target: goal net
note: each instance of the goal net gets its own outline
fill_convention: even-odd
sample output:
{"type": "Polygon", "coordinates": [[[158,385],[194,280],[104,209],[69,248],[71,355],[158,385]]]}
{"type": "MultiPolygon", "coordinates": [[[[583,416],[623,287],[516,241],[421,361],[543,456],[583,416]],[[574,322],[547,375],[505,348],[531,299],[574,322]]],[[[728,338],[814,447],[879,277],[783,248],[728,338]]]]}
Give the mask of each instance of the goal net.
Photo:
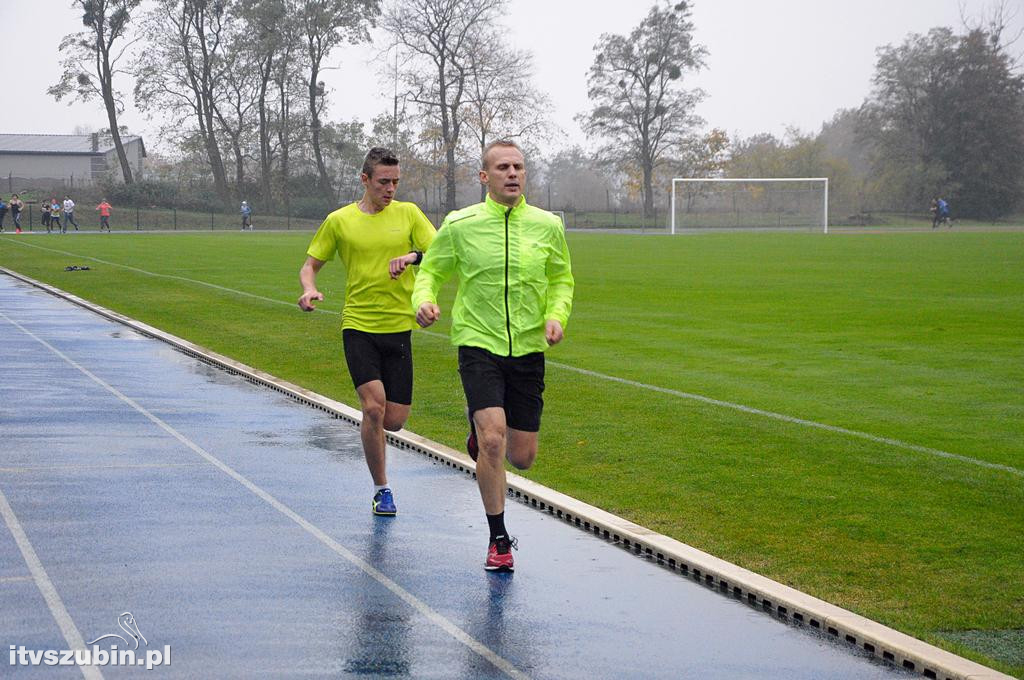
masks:
{"type": "Polygon", "coordinates": [[[673,178],[672,183],[670,233],[686,230],[721,229],[755,229],[800,230],[828,232],[828,178],[747,178],[709,179],[673,178]]]}

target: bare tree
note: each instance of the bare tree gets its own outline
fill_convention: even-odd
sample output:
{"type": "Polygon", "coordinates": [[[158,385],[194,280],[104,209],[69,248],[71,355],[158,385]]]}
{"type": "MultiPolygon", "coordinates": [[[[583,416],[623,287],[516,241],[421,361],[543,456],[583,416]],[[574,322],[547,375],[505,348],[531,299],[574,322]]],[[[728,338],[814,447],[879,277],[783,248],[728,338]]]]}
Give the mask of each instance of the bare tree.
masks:
{"type": "MultiPolygon", "coordinates": [[[[508,48],[493,30],[470,38],[467,53],[467,93],[463,121],[474,135],[477,148],[482,152],[488,143],[496,138],[515,139],[534,133],[546,131],[551,126],[544,113],[548,108],[549,99],[530,84],[532,77],[532,59],[530,53],[508,48]]],[[[483,201],[487,187],[480,185],[480,196],[483,201]]]]}
{"type": "Polygon", "coordinates": [[[82,20],[86,30],[65,36],[60,45],[60,51],[66,55],[62,63],[64,70],[59,82],[48,89],[48,93],[59,100],[73,92],[78,100],[85,101],[98,97],[102,100],[107,114],[110,134],[116,150],[125,183],[133,183],[133,173],[125,152],[117,119],[124,107],[119,93],[114,86],[114,75],[124,72],[117,68],[127,50],[137,40],[127,40],[127,30],[131,15],[142,0],[75,0],[74,5],[83,12],[82,20]]]}
{"type": "Polygon", "coordinates": [[[326,101],[325,83],[319,78],[324,67],[323,62],[334,48],[343,42],[358,43],[369,39],[367,27],[373,25],[379,13],[379,0],[303,0],[297,8],[302,24],[308,71],[307,86],[312,146],[315,157],[321,190],[325,195],[334,197],[320,142],[321,128],[320,116],[326,101]]]}
{"type": "Polygon", "coordinates": [[[268,106],[274,71],[279,59],[283,59],[286,54],[284,47],[290,40],[290,24],[286,21],[287,13],[286,0],[242,0],[238,11],[248,37],[251,64],[256,80],[255,104],[258,120],[257,136],[259,149],[260,184],[263,196],[269,199],[272,195],[272,173],[273,153],[271,141],[271,112],[268,106]]]}
{"type": "Polygon", "coordinates": [[[244,197],[245,167],[255,110],[258,104],[259,74],[258,64],[259,58],[258,49],[253,43],[247,31],[235,28],[224,52],[223,75],[223,84],[220,99],[214,106],[215,116],[235,162],[235,188],[238,200],[244,197]]]}
{"type": "Polygon", "coordinates": [[[292,152],[299,139],[299,134],[304,118],[304,112],[301,93],[302,85],[302,67],[295,41],[286,38],[282,43],[273,71],[272,79],[275,91],[275,109],[272,124],[276,136],[278,157],[279,195],[290,215],[291,195],[289,186],[292,169],[292,152]]]}
{"type": "Polygon", "coordinates": [[[152,38],[149,49],[143,52],[137,65],[136,100],[142,111],[169,113],[181,123],[189,117],[196,125],[208,157],[217,193],[223,198],[228,198],[226,173],[216,134],[215,116],[222,80],[224,41],[229,18],[222,0],[160,0],[146,21],[146,31],[152,38]]]}
{"type": "Polygon", "coordinates": [[[588,135],[606,139],[603,156],[610,161],[633,166],[641,173],[645,216],[653,216],[653,177],[656,166],[673,150],[677,149],[700,121],[692,112],[704,94],[698,90],[686,91],[681,84],[684,71],[701,69],[706,50],[692,42],[693,27],[688,3],[684,1],[671,5],[663,1],[655,5],[644,20],[628,35],[603,34],[595,47],[597,54],[588,74],[588,96],[595,106],[590,112],[577,117],[588,135]]]}
{"type": "MultiPolygon", "coordinates": [[[[409,100],[419,105],[436,126],[444,160],[444,210],[449,211],[456,208],[456,180],[457,154],[463,131],[465,107],[468,100],[467,83],[470,71],[469,56],[474,37],[482,33],[505,5],[503,0],[410,0],[391,4],[385,11],[381,24],[393,38],[393,43],[403,47],[408,54],[404,79],[409,91],[409,100]]],[[[428,122],[427,129],[435,127],[428,122]]]]}

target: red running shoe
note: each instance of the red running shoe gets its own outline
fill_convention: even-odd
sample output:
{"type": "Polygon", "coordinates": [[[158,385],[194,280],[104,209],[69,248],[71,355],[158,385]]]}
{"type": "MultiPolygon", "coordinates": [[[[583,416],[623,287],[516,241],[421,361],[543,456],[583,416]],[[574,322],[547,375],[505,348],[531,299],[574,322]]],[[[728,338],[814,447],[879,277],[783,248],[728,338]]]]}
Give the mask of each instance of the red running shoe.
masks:
{"type": "Polygon", "coordinates": [[[517,549],[517,539],[502,535],[493,540],[489,545],[487,558],[485,564],[485,569],[489,571],[508,572],[514,571],[514,561],[512,553],[512,549],[517,549]]]}

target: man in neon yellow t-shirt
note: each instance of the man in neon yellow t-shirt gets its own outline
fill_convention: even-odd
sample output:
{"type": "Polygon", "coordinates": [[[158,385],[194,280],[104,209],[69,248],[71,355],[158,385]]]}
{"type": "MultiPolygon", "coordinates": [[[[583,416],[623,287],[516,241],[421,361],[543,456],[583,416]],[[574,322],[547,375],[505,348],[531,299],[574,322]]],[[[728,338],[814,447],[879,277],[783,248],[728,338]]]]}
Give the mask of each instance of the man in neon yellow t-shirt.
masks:
{"type": "Polygon", "coordinates": [[[390,150],[373,147],[364,160],[361,179],[365,191],[361,200],[331,213],[320,226],[307,251],[307,258],[299,273],[303,292],[297,303],[305,311],[314,311],[314,302],[325,299],[316,286],[316,274],[337,252],[346,268],[347,281],[342,323],[344,349],[348,368],[361,403],[362,414],[361,435],[365,458],[375,487],[372,509],[375,515],[392,516],[397,512],[386,471],[384,430],[394,431],[402,428],[411,409],[413,368],[412,363],[411,330],[415,323],[411,305],[414,272],[405,270],[411,265],[418,265],[437,231],[416,204],[393,200],[400,178],[399,160],[390,150]]]}

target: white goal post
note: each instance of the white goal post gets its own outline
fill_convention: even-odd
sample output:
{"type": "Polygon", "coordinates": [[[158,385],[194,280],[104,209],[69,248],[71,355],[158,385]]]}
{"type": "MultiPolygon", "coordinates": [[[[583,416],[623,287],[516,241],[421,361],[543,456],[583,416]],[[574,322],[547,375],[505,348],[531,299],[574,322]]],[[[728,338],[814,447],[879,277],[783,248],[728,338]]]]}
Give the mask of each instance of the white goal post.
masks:
{"type": "Polygon", "coordinates": [[[670,234],[676,234],[677,230],[724,229],[801,229],[828,232],[828,178],[672,178],[670,218],[670,234]]]}

